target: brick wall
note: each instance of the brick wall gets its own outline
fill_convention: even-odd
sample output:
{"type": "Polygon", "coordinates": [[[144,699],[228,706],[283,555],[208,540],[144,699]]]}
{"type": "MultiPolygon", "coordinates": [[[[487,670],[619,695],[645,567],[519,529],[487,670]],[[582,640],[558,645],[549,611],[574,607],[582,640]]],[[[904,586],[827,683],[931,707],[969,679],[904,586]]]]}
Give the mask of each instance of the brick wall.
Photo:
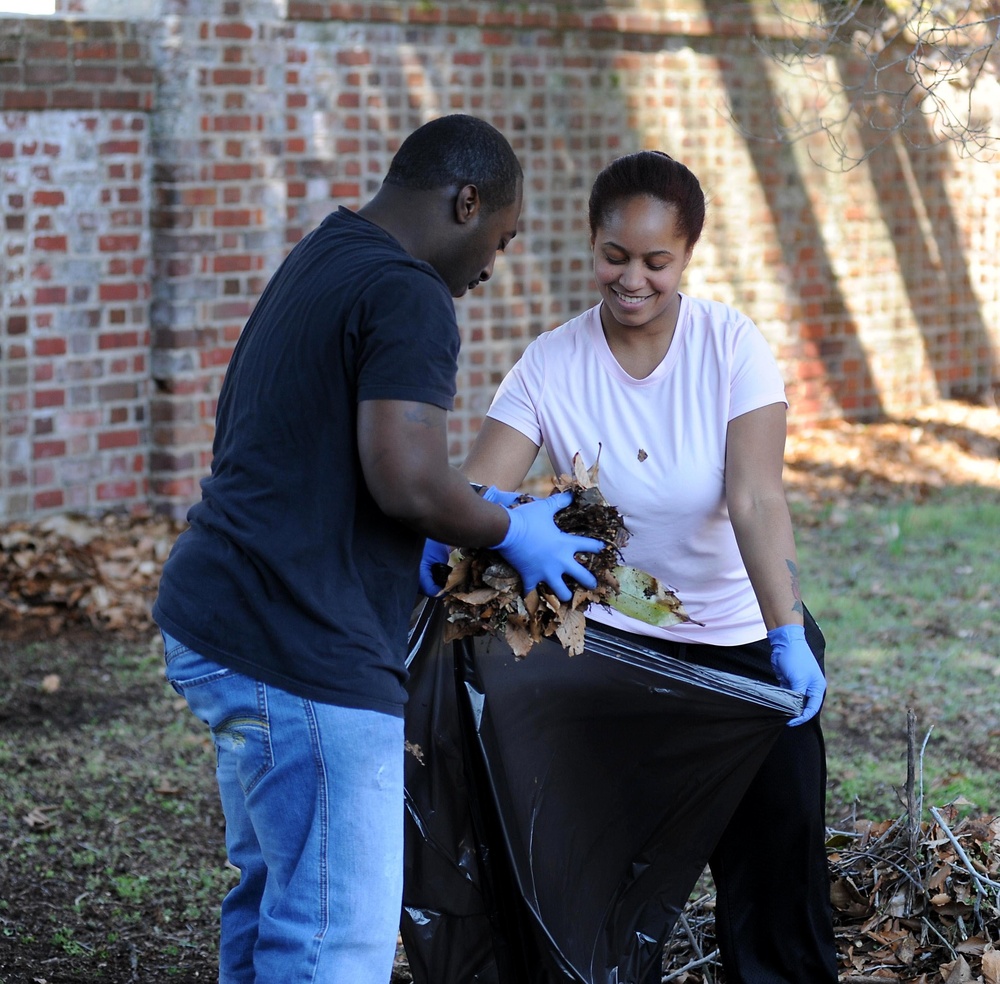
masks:
{"type": "Polygon", "coordinates": [[[134,25],[110,22],[0,19],[0,151],[2,246],[0,418],[0,516],[15,517],[46,510],[102,511],[148,498],[150,237],[149,230],[149,113],[153,105],[153,77],[147,45],[134,25]]]}
{"type": "Polygon", "coordinates": [[[508,4],[491,1],[342,3],[322,0],[147,0],[130,8],[131,23],[95,19],[121,12],[119,0],[59,0],[68,20],[0,20],[4,237],[2,495],[0,517],[35,510],[116,506],[183,513],[209,464],[215,401],[229,354],[259,291],[289,247],[339,203],[355,207],[372,195],[404,135],[432,116],[458,111],[484,116],[509,135],[527,171],[522,229],[489,284],[457,304],[465,339],[450,451],[463,456],[500,378],[530,338],[593,303],[585,203],[593,176],[612,156],[652,146],[685,160],[699,175],[711,202],[706,230],[686,276],[686,290],[733,303],[755,318],[782,360],[796,425],[841,414],[857,418],[904,411],[936,395],[970,394],[996,380],[999,308],[994,269],[1000,226],[997,167],[961,158],[951,145],[919,151],[904,137],[888,141],[864,165],[844,173],[832,165],[822,135],[789,146],[744,136],[765,134],[773,105],[802,97],[802,83],[777,71],[747,34],[780,35],[784,27],[761,14],[769,4],[636,1],[508,4]]]}

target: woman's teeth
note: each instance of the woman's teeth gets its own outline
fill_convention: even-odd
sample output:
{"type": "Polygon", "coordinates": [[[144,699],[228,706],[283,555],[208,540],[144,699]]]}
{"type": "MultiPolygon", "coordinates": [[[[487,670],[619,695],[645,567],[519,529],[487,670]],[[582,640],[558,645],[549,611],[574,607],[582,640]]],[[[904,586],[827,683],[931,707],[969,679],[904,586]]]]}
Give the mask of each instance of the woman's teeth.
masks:
{"type": "Polygon", "coordinates": [[[639,306],[647,299],[648,295],[640,296],[622,294],[616,290],[614,292],[616,296],[623,305],[624,306],[639,306]]]}

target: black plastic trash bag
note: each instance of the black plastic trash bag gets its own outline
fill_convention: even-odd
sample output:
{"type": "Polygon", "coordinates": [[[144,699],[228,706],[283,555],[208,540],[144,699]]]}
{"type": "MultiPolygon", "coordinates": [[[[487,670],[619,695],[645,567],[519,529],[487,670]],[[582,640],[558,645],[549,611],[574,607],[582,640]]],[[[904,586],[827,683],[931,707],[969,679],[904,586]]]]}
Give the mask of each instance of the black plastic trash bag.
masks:
{"type": "Polygon", "coordinates": [[[572,658],[552,639],[536,645],[525,659],[517,660],[503,641],[488,635],[443,645],[444,610],[440,604],[427,602],[411,630],[406,779],[407,817],[402,934],[415,984],[640,984],[658,980],[663,945],[739,800],[782,728],[802,707],[801,695],[759,682],[678,661],[588,624],[585,652],[572,658]]]}

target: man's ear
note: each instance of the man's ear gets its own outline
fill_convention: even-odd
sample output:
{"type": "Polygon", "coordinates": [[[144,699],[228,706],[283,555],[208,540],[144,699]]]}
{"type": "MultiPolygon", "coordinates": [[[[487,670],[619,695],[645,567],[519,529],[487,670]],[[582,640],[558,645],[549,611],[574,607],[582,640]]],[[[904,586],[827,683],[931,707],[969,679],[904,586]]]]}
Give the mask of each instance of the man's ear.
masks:
{"type": "Polygon", "coordinates": [[[455,198],[455,209],[456,219],[460,224],[464,224],[477,217],[481,209],[481,199],[476,185],[468,184],[459,190],[455,198]]]}

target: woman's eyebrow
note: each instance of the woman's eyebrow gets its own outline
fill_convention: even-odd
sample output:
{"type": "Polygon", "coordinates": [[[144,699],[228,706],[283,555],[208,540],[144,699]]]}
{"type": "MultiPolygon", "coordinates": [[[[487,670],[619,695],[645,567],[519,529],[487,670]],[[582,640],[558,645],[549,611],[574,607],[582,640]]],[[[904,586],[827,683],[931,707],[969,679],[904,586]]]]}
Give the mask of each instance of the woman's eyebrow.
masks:
{"type": "MultiPolygon", "coordinates": [[[[658,255],[673,256],[674,254],[669,249],[660,249],[651,251],[642,255],[645,257],[658,255]]],[[[612,247],[626,253],[629,251],[616,242],[608,240],[603,242],[601,246],[612,247]]]]}

